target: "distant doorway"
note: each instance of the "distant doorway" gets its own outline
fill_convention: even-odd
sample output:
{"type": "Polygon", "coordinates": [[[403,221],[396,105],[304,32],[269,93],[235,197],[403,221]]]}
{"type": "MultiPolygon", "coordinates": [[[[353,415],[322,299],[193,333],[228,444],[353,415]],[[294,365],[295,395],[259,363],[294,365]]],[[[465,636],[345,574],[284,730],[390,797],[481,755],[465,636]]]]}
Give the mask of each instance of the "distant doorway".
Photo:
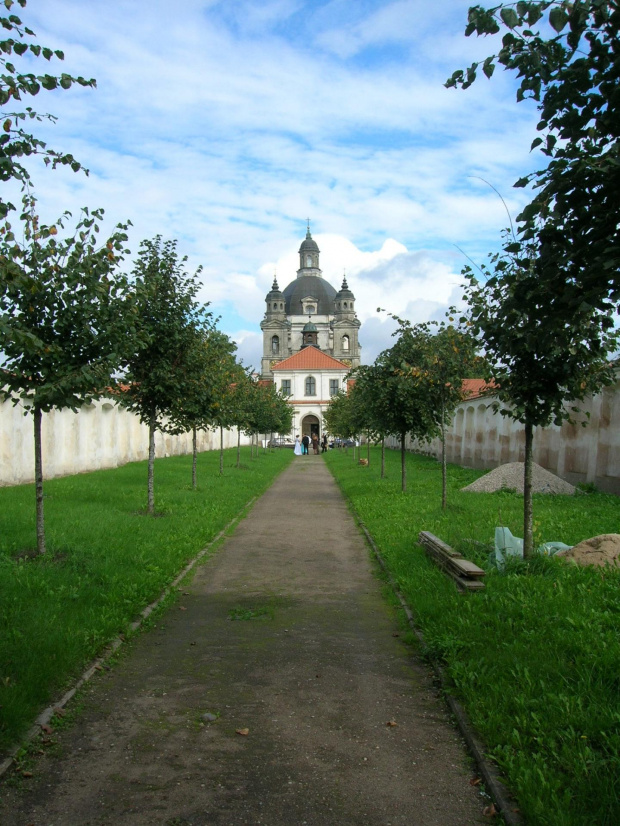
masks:
{"type": "Polygon", "coordinates": [[[313,415],[308,415],[303,419],[302,424],[302,436],[307,435],[311,439],[313,434],[317,434],[317,438],[320,438],[320,428],[319,421],[317,417],[313,415]]]}

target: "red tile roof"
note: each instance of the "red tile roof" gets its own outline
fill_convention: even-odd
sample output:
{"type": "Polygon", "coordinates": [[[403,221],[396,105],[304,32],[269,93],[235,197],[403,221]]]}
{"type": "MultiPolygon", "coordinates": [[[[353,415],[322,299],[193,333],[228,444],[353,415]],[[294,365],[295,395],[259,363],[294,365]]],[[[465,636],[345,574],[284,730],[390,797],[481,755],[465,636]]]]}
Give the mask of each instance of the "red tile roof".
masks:
{"type": "Polygon", "coordinates": [[[350,368],[342,362],[324,353],[315,347],[308,346],[292,356],[285,359],[274,366],[271,370],[290,370],[301,369],[305,370],[312,369],[328,369],[349,370],[350,368]]]}
{"type": "Polygon", "coordinates": [[[462,391],[464,399],[473,399],[492,394],[496,388],[496,385],[492,381],[488,383],[483,379],[464,379],[462,382],[462,391]]]}

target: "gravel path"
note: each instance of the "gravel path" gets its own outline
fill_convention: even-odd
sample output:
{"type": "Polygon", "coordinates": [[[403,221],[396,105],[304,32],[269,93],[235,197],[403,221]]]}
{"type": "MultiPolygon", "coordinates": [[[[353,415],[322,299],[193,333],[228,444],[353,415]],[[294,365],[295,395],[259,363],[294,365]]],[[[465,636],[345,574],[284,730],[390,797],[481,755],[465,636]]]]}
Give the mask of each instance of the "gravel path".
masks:
{"type": "MultiPolygon", "coordinates": [[[[462,491],[479,492],[494,492],[504,488],[514,490],[522,494],[524,489],[524,464],[520,462],[514,462],[499,466],[469,485],[463,488],[462,491]]],[[[575,487],[533,462],[532,467],[532,488],[534,493],[573,495],[576,491],[575,487]]]]}
{"type": "Polygon", "coordinates": [[[51,735],[57,745],[36,760],[32,776],[2,790],[0,821],[4,826],[101,826],[112,823],[127,826],[238,826],[242,824],[281,826],[464,826],[486,822],[481,813],[485,803],[470,782],[472,772],[461,742],[432,683],[428,670],[399,639],[395,610],[385,603],[366,548],[337,488],[320,457],[298,457],[255,506],[216,555],[205,564],[153,630],[138,637],[112,671],[102,673],[86,691],[76,723],[51,735]]]}

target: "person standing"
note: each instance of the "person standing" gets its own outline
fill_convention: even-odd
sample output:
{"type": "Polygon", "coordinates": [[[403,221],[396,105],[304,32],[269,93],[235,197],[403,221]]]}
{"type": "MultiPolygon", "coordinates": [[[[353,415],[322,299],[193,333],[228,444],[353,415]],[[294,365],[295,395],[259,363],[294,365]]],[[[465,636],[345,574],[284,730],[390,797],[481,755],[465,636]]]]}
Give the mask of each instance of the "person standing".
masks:
{"type": "Polygon", "coordinates": [[[312,434],[312,442],[314,456],[319,454],[319,442],[318,435],[316,432],[312,434]]]}
{"type": "Polygon", "coordinates": [[[295,439],[294,450],[294,454],[297,456],[302,455],[302,447],[299,434],[297,435],[295,439]]]}
{"type": "Polygon", "coordinates": [[[302,438],[302,454],[304,455],[308,455],[309,439],[308,435],[304,434],[302,438]]]}
{"type": "Polygon", "coordinates": [[[324,433],[322,438],[321,445],[321,452],[324,453],[327,451],[327,435],[328,434],[324,433]]]}

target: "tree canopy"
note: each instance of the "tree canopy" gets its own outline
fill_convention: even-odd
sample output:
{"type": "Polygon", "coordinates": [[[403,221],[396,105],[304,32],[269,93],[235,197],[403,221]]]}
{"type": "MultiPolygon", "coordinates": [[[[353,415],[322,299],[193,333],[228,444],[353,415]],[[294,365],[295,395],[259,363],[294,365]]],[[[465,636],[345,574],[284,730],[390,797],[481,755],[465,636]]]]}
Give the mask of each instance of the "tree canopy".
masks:
{"type": "MultiPolygon", "coordinates": [[[[27,0],[1,0],[9,14],[0,16],[0,26],[9,36],[0,41],[0,63],[2,70],[0,77],[0,119],[3,123],[0,138],[0,181],[15,180],[26,186],[30,181],[30,175],[23,162],[26,158],[33,155],[41,155],[47,165],[69,165],[76,172],[82,167],[71,154],[59,152],[49,148],[46,143],[29,132],[26,126],[34,121],[55,120],[52,115],[38,113],[31,107],[20,108],[23,98],[35,96],[42,90],[69,89],[74,83],[86,87],[96,87],[96,81],[63,73],[57,76],[46,73],[40,74],[20,70],[16,62],[23,58],[41,58],[49,62],[55,59],[64,61],[64,52],[43,46],[36,42],[34,34],[11,9],[17,4],[24,9],[27,0]]],[[[0,217],[4,217],[15,206],[0,196],[0,217]]]]}
{"type": "MultiPolygon", "coordinates": [[[[516,182],[516,186],[534,185],[535,196],[518,217],[520,234],[529,254],[535,245],[534,264],[522,261],[521,268],[535,270],[538,279],[552,286],[566,314],[585,304],[605,310],[608,300],[617,303],[620,298],[620,62],[620,8],[615,0],[523,0],[486,9],[479,6],[470,7],[465,35],[485,35],[504,32],[500,51],[481,62],[455,72],[445,85],[466,88],[477,79],[479,68],[490,79],[497,63],[518,75],[517,101],[534,100],[539,110],[538,135],[531,148],[539,147],[548,160],[546,165],[516,182]]],[[[519,252],[516,243],[508,252],[519,252]]]]}

